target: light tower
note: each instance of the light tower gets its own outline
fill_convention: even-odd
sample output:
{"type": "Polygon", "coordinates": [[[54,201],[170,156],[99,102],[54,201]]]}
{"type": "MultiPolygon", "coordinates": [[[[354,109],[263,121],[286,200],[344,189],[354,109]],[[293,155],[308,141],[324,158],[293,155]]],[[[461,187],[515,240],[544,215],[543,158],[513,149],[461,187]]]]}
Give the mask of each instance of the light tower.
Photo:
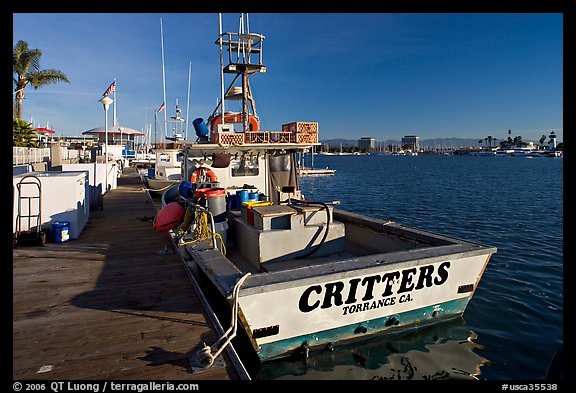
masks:
{"type": "Polygon", "coordinates": [[[550,138],[548,144],[550,152],[551,151],[555,151],[557,147],[556,135],[554,131],[551,131],[549,138],[550,138]]]}

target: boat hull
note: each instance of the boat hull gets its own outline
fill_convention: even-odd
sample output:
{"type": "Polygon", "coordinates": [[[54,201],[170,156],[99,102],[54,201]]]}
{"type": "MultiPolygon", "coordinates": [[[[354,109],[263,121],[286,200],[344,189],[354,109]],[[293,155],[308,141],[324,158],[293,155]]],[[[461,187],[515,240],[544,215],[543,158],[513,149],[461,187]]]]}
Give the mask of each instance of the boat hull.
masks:
{"type": "Polygon", "coordinates": [[[162,179],[146,178],[146,182],[148,190],[151,194],[157,195],[161,195],[167,190],[174,185],[179,184],[180,180],[170,180],[162,179]]]}
{"type": "Polygon", "coordinates": [[[335,345],[358,339],[362,339],[379,334],[405,334],[413,330],[420,329],[444,321],[452,320],[462,315],[468,303],[468,298],[464,298],[401,313],[369,320],[319,332],[260,345],[256,352],[262,361],[269,361],[290,356],[305,355],[305,348],[323,347],[328,349],[335,345]],[[440,309],[442,314],[433,318],[429,318],[440,309]]]}
{"type": "MultiPolygon", "coordinates": [[[[349,270],[336,274],[328,274],[272,284],[250,286],[250,280],[246,280],[246,288],[240,291],[241,320],[256,352],[263,362],[296,354],[309,347],[332,345],[345,341],[374,334],[400,332],[450,319],[463,314],[488,262],[490,253],[472,256],[447,256],[436,262],[431,259],[410,260],[400,263],[385,264],[360,271],[349,270]]],[[[379,264],[376,257],[374,263],[379,264]]]]}

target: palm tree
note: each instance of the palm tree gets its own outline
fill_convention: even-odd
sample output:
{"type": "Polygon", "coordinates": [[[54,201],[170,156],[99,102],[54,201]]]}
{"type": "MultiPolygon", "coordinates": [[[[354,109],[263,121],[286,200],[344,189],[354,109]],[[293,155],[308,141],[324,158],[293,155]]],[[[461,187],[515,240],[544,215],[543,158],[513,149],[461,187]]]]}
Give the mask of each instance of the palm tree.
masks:
{"type": "Polygon", "coordinates": [[[20,119],[13,119],[13,146],[22,147],[37,147],[37,141],[38,137],[32,124],[27,122],[20,119]]]}
{"type": "Polygon", "coordinates": [[[22,104],[24,97],[24,90],[30,82],[35,89],[47,84],[51,84],[59,82],[63,82],[70,83],[65,74],[58,70],[52,69],[40,70],[40,59],[43,53],[38,49],[30,49],[27,42],[20,40],[15,46],[13,50],[13,71],[15,88],[16,116],[17,119],[22,119],[22,104]]]}

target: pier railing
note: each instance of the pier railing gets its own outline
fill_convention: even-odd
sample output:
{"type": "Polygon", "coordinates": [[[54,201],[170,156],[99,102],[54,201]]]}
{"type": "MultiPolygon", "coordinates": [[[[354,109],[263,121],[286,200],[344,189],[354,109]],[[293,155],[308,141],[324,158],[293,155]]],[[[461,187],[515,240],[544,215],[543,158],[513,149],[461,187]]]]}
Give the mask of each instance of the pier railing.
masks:
{"type": "Polygon", "coordinates": [[[13,147],[13,165],[19,165],[46,162],[50,162],[50,148],[37,148],[17,147],[13,147]]]}
{"type": "MultiPolygon", "coordinates": [[[[13,165],[24,165],[45,162],[52,162],[52,157],[51,148],[39,148],[17,147],[13,147],[13,165]]],[[[61,160],[72,163],[75,162],[79,162],[80,156],[80,151],[73,149],[69,149],[66,147],[58,147],[60,152],[58,155],[61,160]]]]}

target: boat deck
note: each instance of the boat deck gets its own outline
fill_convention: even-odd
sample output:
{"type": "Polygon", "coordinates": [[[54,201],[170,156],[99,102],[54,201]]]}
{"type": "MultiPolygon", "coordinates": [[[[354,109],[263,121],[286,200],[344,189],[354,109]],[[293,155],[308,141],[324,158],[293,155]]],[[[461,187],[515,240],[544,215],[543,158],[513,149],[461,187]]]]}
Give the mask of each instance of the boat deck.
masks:
{"type": "Polygon", "coordinates": [[[92,211],[89,221],[80,238],[59,244],[50,242],[43,246],[13,248],[13,379],[86,380],[116,379],[133,380],[225,380],[240,379],[225,350],[209,370],[191,370],[190,357],[205,343],[211,346],[219,337],[207,316],[182,263],[173,251],[169,236],[153,231],[151,220],[156,211],[134,168],[126,168],[125,173],[119,180],[117,188],[104,197],[104,209],[92,211]]]}

